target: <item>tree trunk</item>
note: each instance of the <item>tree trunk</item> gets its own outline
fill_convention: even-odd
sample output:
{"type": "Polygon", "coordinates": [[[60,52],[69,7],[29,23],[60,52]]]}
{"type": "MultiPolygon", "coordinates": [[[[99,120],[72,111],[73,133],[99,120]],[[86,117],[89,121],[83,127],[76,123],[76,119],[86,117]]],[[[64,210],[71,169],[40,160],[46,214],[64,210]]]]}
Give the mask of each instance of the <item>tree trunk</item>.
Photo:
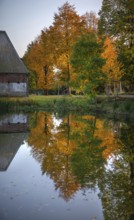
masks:
{"type": "Polygon", "coordinates": [[[123,92],[122,86],[122,82],[120,80],[119,85],[119,93],[122,94],[123,92]]]}
{"type": "Polygon", "coordinates": [[[116,81],[113,82],[114,90],[114,95],[117,95],[117,85],[116,81]]]}
{"type": "Polygon", "coordinates": [[[46,87],[45,90],[45,95],[48,95],[48,66],[46,64],[44,67],[44,73],[45,87],[46,87]]]}
{"type": "Polygon", "coordinates": [[[111,86],[110,82],[109,84],[106,84],[106,90],[105,88],[106,94],[107,96],[108,94],[108,96],[112,94],[111,86]]]}
{"type": "Polygon", "coordinates": [[[67,75],[68,73],[67,78],[67,94],[70,95],[71,93],[70,84],[69,86],[70,80],[70,65],[68,57],[67,56],[68,61],[67,62],[67,75]]]}

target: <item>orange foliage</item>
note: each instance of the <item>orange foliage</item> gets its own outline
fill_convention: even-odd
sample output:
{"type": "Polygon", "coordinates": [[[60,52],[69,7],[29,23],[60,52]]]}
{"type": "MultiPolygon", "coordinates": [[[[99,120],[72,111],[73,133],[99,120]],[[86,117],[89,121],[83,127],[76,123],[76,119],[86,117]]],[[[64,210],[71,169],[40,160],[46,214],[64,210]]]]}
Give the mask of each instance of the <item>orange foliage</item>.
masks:
{"type": "Polygon", "coordinates": [[[113,124],[109,124],[109,125],[105,127],[104,125],[104,121],[103,121],[99,119],[97,119],[96,124],[97,131],[96,129],[95,133],[95,136],[101,139],[102,141],[100,145],[100,147],[106,147],[106,148],[103,152],[104,159],[105,157],[106,159],[111,155],[116,152],[117,152],[120,146],[118,139],[115,135],[114,126],[113,124]]]}
{"type": "Polygon", "coordinates": [[[122,66],[118,60],[118,56],[116,48],[115,48],[113,40],[110,38],[106,37],[104,44],[104,50],[102,54],[102,58],[106,59],[106,62],[104,66],[103,67],[103,72],[107,74],[108,78],[109,81],[115,80],[113,81],[120,80],[123,74],[123,71],[121,70],[122,66]]]}

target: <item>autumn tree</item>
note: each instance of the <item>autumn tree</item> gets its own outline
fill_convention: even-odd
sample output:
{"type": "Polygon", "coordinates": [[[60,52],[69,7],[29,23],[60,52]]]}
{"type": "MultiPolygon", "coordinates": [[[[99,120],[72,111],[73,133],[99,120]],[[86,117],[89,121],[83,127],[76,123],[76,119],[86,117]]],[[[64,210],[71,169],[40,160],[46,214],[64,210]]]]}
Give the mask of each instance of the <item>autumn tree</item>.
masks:
{"type": "Polygon", "coordinates": [[[50,29],[45,29],[41,32],[40,43],[42,58],[42,69],[44,77],[44,87],[46,92],[46,96],[48,94],[48,90],[52,88],[54,88],[55,81],[54,77],[53,66],[53,55],[51,41],[49,30],[50,29]]]}
{"type": "Polygon", "coordinates": [[[24,61],[29,70],[33,73],[36,73],[37,85],[37,89],[42,89],[46,91],[46,95],[48,93],[48,89],[52,88],[53,86],[53,82],[54,78],[53,78],[52,59],[52,54],[50,46],[50,43],[47,32],[47,29],[44,29],[39,37],[33,42],[29,45],[25,54],[23,58],[24,61]]]}
{"type": "Polygon", "coordinates": [[[134,17],[133,10],[134,12],[134,7],[133,0],[103,0],[101,9],[99,13],[100,18],[98,23],[99,33],[104,35],[107,36],[112,36],[116,41],[116,46],[119,52],[119,57],[120,61],[123,65],[123,68],[125,73],[123,77],[124,80],[129,84],[130,90],[133,90],[134,80],[134,76],[133,72],[134,66],[133,60],[134,48],[134,41],[133,37],[134,23],[133,21],[134,17]]]}
{"type": "Polygon", "coordinates": [[[102,59],[103,57],[106,61],[105,65],[103,67],[103,72],[106,73],[107,77],[107,81],[106,92],[108,94],[112,92],[111,87],[113,84],[114,86],[114,93],[120,92],[122,91],[121,87],[121,83],[120,81],[123,75],[122,64],[118,61],[118,57],[117,50],[112,39],[107,37],[106,38],[104,44],[104,50],[102,54],[102,59]]]}
{"type": "Polygon", "coordinates": [[[34,75],[33,73],[36,73],[37,77],[35,78],[37,82],[37,89],[44,89],[47,95],[49,89],[54,89],[59,86],[65,89],[66,94],[71,92],[71,87],[73,87],[73,83],[76,79],[76,75],[71,66],[70,59],[73,47],[75,43],[81,36],[86,34],[90,32],[97,32],[97,27],[98,19],[95,12],[87,12],[84,16],[79,16],[76,11],[74,6],[66,2],[63,6],[58,9],[58,13],[55,13],[54,17],[54,21],[52,25],[48,28],[44,28],[38,38],[31,43],[28,47],[26,52],[23,58],[26,65],[31,72],[30,79],[31,85],[34,85],[33,81],[34,75]],[[55,73],[55,69],[59,70],[55,73]]]}
{"type": "Polygon", "coordinates": [[[28,45],[27,50],[24,55],[23,58],[23,60],[29,71],[29,76],[28,74],[29,82],[29,89],[37,89],[38,87],[37,83],[38,81],[38,72],[39,68],[38,64],[40,61],[39,62],[39,57],[37,57],[38,44],[37,41],[34,41],[28,45]],[[32,61],[34,60],[35,62],[32,61]]]}
{"type": "Polygon", "coordinates": [[[54,16],[54,20],[53,24],[50,28],[51,36],[51,42],[54,46],[54,47],[53,53],[55,53],[55,64],[57,68],[61,70],[62,74],[61,76],[61,80],[67,88],[69,94],[70,90],[70,83],[71,75],[70,58],[72,47],[77,38],[82,34],[85,27],[85,20],[84,18],[79,16],[76,12],[74,6],[72,6],[67,2],[61,7],[60,7],[58,12],[54,16]]]}
{"type": "Polygon", "coordinates": [[[105,77],[102,71],[102,67],[104,64],[104,60],[101,56],[101,45],[98,41],[96,36],[94,33],[90,33],[90,34],[83,36],[82,36],[80,40],[76,42],[76,44],[74,46],[71,58],[71,63],[75,72],[77,73],[77,78],[75,84],[76,87],[85,93],[90,94],[94,94],[98,86],[98,85],[102,83],[105,77]]]}

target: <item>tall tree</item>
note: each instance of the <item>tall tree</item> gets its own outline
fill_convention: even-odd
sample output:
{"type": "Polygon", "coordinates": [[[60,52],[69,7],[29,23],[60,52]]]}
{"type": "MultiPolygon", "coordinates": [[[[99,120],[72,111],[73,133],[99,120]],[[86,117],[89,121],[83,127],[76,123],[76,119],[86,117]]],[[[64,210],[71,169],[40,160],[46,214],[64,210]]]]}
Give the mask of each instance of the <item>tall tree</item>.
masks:
{"type": "Polygon", "coordinates": [[[114,0],[116,8],[116,9],[114,12],[112,18],[113,16],[112,22],[113,20],[113,27],[111,33],[111,34],[117,38],[117,46],[119,50],[119,58],[122,63],[123,63],[124,67],[125,73],[124,77],[123,77],[126,82],[128,82],[130,91],[133,90],[134,86],[134,73],[133,75],[134,65],[133,57],[134,51],[134,37],[133,33],[134,27],[134,4],[132,0],[114,0]]]}
{"type": "Polygon", "coordinates": [[[101,34],[108,35],[111,29],[111,15],[113,4],[112,6],[111,0],[103,0],[101,9],[98,14],[99,14],[100,17],[98,23],[98,28],[99,34],[101,34]]]}
{"type": "Polygon", "coordinates": [[[134,40],[133,36],[134,24],[133,19],[134,21],[134,15],[133,10],[134,12],[134,7],[133,0],[103,0],[102,5],[102,7],[99,13],[100,17],[98,27],[99,25],[99,33],[102,34],[111,36],[115,38],[117,43],[117,47],[119,52],[119,58],[123,65],[123,67],[125,71],[124,78],[126,82],[127,80],[130,86],[131,84],[131,88],[133,88],[134,82],[134,76],[133,72],[134,66],[133,58],[134,50],[134,40]]]}
{"type": "Polygon", "coordinates": [[[107,83],[106,91],[107,93],[111,92],[111,85],[115,86],[114,87],[114,93],[121,92],[121,83],[119,82],[123,75],[122,66],[120,62],[118,60],[118,56],[116,48],[112,39],[107,37],[106,38],[104,44],[104,52],[103,50],[102,57],[107,60],[106,61],[105,65],[103,67],[103,72],[105,72],[107,76],[107,83]]]}
{"type": "Polygon", "coordinates": [[[30,77],[28,78],[32,78],[31,77],[33,78],[29,80],[35,81],[36,79],[37,83],[37,88],[41,88],[39,87],[41,86],[39,82],[40,76],[40,64],[41,60],[40,62],[41,56],[40,58],[39,42],[39,38],[35,40],[30,44],[28,45],[27,50],[24,55],[23,60],[30,72],[30,77]]]}
{"type": "Polygon", "coordinates": [[[36,72],[37,76],[37,88],[40,89],[44,89],[46,92],[47,95],[48,89],[49,89],[53,87],[54,80],[53,76],[52,65],[52,54],[50,46],[50,43],[47,31],[49,30],[45,29],[44,29],[39,37],[33,42],[29,45],[27,50],[23,58],[24,61],[28,68],[31,72],[36,72]]]}
{"type": "Polygon", "coordinates": [[[44,77],[44,87],[46,92],[46,96],[48,94],[48,90],[54,87],[54,83],[55,83],[54,79],[53,64],[53,56],[51,44],[51,40],[50,36],[49,29],[45,29],[41,32],[40,43],[42,58],[42,69],[44,77]]]}
{"type": "Polygon", "coordinates": [[[60,6],[58,13],[55,14],[54,19],[53,25],[50,28],[51,34],[52,44],[55,45],[53,53],[55,53],[55,63],[57,68],[61,70],[62,74],[62,79],[64,83],[64,84],[68,89],[68,93],[69,91],[71,75],[70,58],[72,47],[76,39],[83,33],[83,29],[85,28],[85,21],[84,17],[80,17],[76,12],[74,6],[70,5],[67,1],[61,8],[60,6]]]}

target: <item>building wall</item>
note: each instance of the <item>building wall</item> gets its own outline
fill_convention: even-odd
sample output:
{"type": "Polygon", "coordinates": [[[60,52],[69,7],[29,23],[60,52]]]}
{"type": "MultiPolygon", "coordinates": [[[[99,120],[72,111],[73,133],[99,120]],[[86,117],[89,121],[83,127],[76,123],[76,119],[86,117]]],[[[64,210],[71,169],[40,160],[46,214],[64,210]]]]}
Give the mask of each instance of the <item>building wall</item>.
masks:
{"type": "Polygon", "coordinates": [[[25,74],[18,74],[12,73],[14,74],[8,73],[4,73],[6,74],[0,74],[0,96],[27,96],[28,94],[27,77],[27,75],[25,74]]]}
{"type": "Polygon", "coordinates": [[[26,82],[27,80],[27,74],[23,73],[0,73],[0,82],[26,82]]]}
{"type": "Polygon", "coordinates": [[[0,83],[0,96],[26,96],[27,94],[27,84],[25,83],[0,83]]]}

